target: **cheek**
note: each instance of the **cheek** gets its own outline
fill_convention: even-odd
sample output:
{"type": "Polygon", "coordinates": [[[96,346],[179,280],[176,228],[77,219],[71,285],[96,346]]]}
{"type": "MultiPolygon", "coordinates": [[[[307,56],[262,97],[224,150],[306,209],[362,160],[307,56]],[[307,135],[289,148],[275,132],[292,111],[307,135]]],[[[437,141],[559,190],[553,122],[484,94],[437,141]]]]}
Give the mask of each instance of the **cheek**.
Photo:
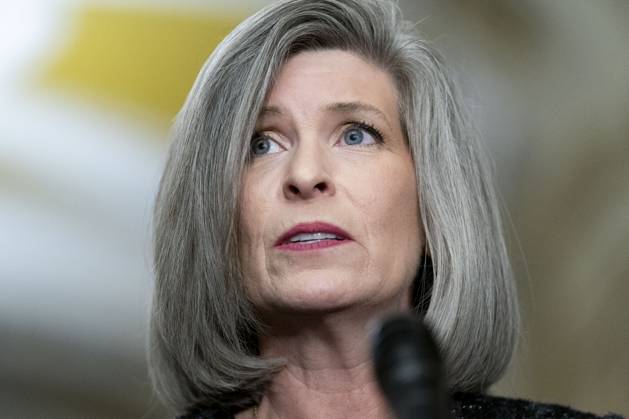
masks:
{"type": "Polygon", "coordinates": [[[264,224],[264,209],[266,205],[263,200],[264,196],[260,196],[260,190],[255,181],[249,181],[245,175],[240,201],[239,238],[241,261],[247,277],[255,270],[255,266],[259,260],[258,254],[262,238],[262,231],[264,224]]]}
{"type": "Polygon", "coordinates": [[[417,188],[412,162],[396,160],[380,165],[369,172],[369,182],[365,182],[365,195],[363,211],[368,223],[367,227],[369,234],[368,240],[375,253],[373,257],[377,259],[377,267],[385,270],[387,274],[403,277],[414,276],[424,243],[423,232],[420,226],[420,221],[417,188]]]}
{"type": "Polygon", "coordinates": [[[360,179],[357,183],[362,185],[364,200],[364,209],[374,217],[378,218],[378,225],[385,230],[395,227],[399,229],[406,230],[409,234],[416,233],[419,226],[419,213],[417,187],[415,179],[413,162],[405,159],[388,159],[362,173],[368,178],[360,179]]]}

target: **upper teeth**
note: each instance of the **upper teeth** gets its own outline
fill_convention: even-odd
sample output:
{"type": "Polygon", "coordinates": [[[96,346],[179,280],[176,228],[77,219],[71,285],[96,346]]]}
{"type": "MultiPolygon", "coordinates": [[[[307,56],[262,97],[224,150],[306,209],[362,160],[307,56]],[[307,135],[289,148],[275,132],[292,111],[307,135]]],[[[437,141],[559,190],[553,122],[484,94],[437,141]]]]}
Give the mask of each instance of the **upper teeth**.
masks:
{"type": "Polygon", "coordinates": [[[291,237],[289,241],[292,242],[308,241],[329,239],[342,240],[342,238],[330,233],[317,232],[315,233],[302,233],[291,237]]]}

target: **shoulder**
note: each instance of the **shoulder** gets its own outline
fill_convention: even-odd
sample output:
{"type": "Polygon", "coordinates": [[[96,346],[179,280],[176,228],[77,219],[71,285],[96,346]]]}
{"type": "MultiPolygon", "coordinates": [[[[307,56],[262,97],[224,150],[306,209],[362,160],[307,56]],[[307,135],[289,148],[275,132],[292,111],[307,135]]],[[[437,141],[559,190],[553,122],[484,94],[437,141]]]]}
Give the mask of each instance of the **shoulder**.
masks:
{"type": "Polygon", "coordinates": [[[599,416],[592,414],[578,411],[561,405],[542,403],[519,399],[514,399],[498,397],[475,393],[455,393],[452,398],[451,414],[453,418],[477,418],[481,419],[500,418],[560,419],[594,419],[598,418],[611,419],[622,419],[621,416],[611,414],[603,416],[599,416]]]}

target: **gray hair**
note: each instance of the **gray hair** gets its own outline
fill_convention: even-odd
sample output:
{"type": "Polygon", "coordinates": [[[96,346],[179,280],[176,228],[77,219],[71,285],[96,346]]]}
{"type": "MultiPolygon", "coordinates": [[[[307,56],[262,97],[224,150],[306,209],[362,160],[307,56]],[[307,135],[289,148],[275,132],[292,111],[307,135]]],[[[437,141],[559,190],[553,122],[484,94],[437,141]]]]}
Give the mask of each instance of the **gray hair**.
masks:
{"type": "Polygon", "coordinates": [[[155,289],[151,316],[150,353],[151,378],[160,398],[180,412],[199,406],[241,409],[256,402],[275,373],[282,368],[282,361],[258,357],[257,337],[261,327],[244,290],[238,251],[238,225],[240,180],[247,163],[257,115],[280,67],[291,56],[305,50],[339,49],[355,53],[390,73],[398,88],[401,123],[415,163],[421,220],[428,247],[423,257],[433,259],[420,270],[415,281],[415,307],[432,327],[443,353],[450,390],[483,390],[498,379],[509,364],[517,339],[519,319],[515,288],[504,241],[497,199],[490,178],[490,166],[481,152],[479,140],[440,55],[417,35],[412,25],[402,20],[397,5],[389,0],[288,0],[272,4],[244,21],[222,41],[204,65],[174,125],[174,137],[156,201],[154,220],[154,255],[155,289]]]}

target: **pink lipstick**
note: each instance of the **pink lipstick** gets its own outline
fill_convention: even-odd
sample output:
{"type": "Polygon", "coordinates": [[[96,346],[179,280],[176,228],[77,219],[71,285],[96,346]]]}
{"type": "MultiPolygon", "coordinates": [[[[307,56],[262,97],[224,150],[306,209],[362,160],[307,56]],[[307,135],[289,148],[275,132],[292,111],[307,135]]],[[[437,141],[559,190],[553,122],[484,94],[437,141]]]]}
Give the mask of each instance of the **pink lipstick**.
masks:
{"type": "Polygon", "coordinates": [[[296,225],[281,235],[275,243],[275,247],[281,250],[301,251],[310,250],[316,250],[341,245],[352,241],[352,237],[345,231],[339,227],[325,222],[314,222],[310,223],[301,223],[296,225]]]}

